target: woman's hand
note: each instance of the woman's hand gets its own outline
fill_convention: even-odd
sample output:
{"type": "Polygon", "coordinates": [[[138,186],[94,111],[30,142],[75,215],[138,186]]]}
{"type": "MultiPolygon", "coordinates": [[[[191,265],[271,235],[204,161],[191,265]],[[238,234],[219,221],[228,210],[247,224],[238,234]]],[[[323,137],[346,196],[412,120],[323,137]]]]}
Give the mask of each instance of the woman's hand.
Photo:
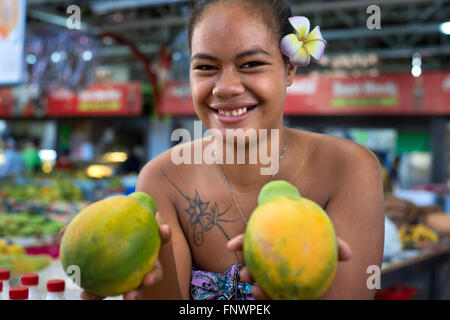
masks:
{"type": "MultiPolygon", "coordinates": [[[[140,286],[136,289],[126,293],[123,296],[125,300],[135,300],[142,296],[143,289],[147,289],[153,285],[159,282],[163,279],[163,272],[161,264],[158,258],[155,264],[155,267],[144,277],[142,282],[140,286]]],[[[159,231],[161,238],[161,245],[162,245],[170,241],[171,235],[170,227],[164,223],[158,211],[155,216],[157,220],[159,227],[159,231]]],[[[106,297],[100,297],[86,291],[81,292],[81,299],[86,300],[100,300],[106,297]]],[[[62,237],[67,227],[67,226],[61,230],[60,235],[62,237]]]]}
{"type": "MultiPolygon", "coordinates": [[[[252,277],[246,265],[245,267],[240,270],[239,275],[240,281],[252,284],[252,295],[255,299],[260,300],[268,300],[273,299],[268,296],[260,286],[254,284],[254,280],[252,277]]],[[[346,242],[339,238],[337,238],[338,244],[338,261],[346,261],[351,259],[352,253],[350,248],[346,242]]],[[[227,248],[231,251],[242,251],[243,247],[244,233],[231,239],[227,244],[227,248]]]]}

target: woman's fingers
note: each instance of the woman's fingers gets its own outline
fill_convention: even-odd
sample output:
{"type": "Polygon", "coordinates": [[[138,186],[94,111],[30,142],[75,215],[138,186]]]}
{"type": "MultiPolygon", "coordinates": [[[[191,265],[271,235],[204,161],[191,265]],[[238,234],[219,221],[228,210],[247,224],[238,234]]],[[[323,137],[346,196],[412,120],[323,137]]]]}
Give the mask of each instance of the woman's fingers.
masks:
{"type": "Polygon", "coordinates": [[[339,238],[337,238],[338,244],[338,255],[339,261],[345,261],[350,260],[352,256],[352,252],[348,244],[343,240],[339,238]]]}
{"type": "Polygon", "coordinates": [[[171,231],[169,225],[165,224],[159,227],[160,237],[161,235],[161,240],[162,244],[168,243],[170,241],[171,237],[171,231]]]}
{"type": "Polygon", "coordinates": [[[135,290],[128,292],[123,295],[124,300],[137,300],[139,293],[139,291],[138,290],[135,290]]]}
{"type": "Polygon", "coordinates": [[[250,273],[247,267],[248,266],[244,266],[239,272],[239,278],[241,282],[250,283],[250,284],[254,282],[254,279],[252,278],[250,273]]]}
{"type": "Polygon", "coordinates": [[[252,296],[257,300],[272,300],[264,291],[262,288],[257,285],[253,285],[252,288],[252,296]]]}
{"type": "Polygon", "coordinates": [[[146,287],[151,286],[157,283],[163,279],[163,272],[162,267],[158,259],[157,261],[154,268],[145,276],[141,284],[141,286],[136,289],[131,291],[124,294],[124,299],[127,300],[137,300],[142,293],[142,292],[146,287]]]}
{"type": "Polygon", "coordinates": [[[158,259],[154,267],[151,272],[148,273],[144,278],[142,282],[142,286],[149,286],[153,285],[157,283],[163,279],[163,272],[162,267],[158,259]]]}
{"type": "Polygon", "coordinates": [[[233,251],[242,251],[243,249],[244,234],[241,234],[237,236],[228,241],[227,246],[228,250],[233,251]]]}
{"type": "Polygon", "coordinates": [[[96,295],[89,293],[85,291],[82,291],[81,295],[81,299],[86,300],[100,300],[104,299],[104,297],[100,297],[96,295]]]}
{"type": "Polygon", "coordinates": [[[165,224],[163,218],[157,211],[155,217],[158,223],[159,227],[159,231],[161,238],[162,244],[164,244],[170,241],[171,237],[171,231],[169,225],[165,224]]]}

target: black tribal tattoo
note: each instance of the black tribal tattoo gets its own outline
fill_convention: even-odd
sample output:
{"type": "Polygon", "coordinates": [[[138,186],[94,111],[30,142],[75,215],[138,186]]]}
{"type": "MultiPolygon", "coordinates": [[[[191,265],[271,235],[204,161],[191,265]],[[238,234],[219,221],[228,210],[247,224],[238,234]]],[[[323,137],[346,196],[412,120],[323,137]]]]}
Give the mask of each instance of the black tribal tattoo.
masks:
{"type": "MultiPolygon", "coordinates": [[[[204,238],[204,234],[210,230],[215,226],[220,230],[227,240],[231,240],[229,236],[222,227],[221,223],[232,222],[239,220],[239,219],[230,220],[222,218],[231,207],[231,205],[223,212],[220,211],[216,202],[211,206],[209,205],[210,201],[204,202],[200,199],[199,193],[196,189],[194,198],[191,198],[184,194],[170,179],[162,169],[161,170],[168,180],[176,189],[188,203],[188,207],[184,210],[189,216],[188,224],[192,231],[192,238],[195,245],[200,246],[203,244],[204,238]]],[[[235,255],[237,259],[236,252],[235,255]]]]}

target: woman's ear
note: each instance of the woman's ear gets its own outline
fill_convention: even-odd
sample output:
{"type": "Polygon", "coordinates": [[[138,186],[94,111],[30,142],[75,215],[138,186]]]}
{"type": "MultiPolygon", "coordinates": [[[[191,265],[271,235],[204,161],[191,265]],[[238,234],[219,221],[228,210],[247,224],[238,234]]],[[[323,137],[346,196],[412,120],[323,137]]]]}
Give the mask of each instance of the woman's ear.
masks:
{"type": "Polygon", "coordinates": [[[287,87],[291,86],[294,80],[294,79],[296,72],[297,67],[288,62],[286,66],[286,81],[287,87]]]}

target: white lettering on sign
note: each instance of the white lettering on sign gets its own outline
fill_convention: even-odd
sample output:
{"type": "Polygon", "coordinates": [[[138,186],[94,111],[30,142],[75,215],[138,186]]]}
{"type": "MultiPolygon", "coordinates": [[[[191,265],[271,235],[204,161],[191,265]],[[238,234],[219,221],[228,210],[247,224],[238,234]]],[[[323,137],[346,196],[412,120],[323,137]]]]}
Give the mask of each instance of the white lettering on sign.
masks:
{"type": "Polygon", "coordinates": [[[114,101],[118,100],[122,98],[122,92],[117,90],[107,89],[109,90],[93,90],[85,91],[80,94],[80,101],[114,101]]]}
{"type": "Polygon", "coordinates": [[[450,75],[447,75],[444,79],[442,83],[442,90],[445,92],[450,91],[450,75]]]}
{"type": "Polygon", "coordinates": [[[52,97],[56,99],[67,100],[72,99],[75,97],[75,93],[71,91],[66,89],[61,88],[53,91],[52,96],[52,97]]]}
{"type": "Polygon", "coordinates": [[[374,82],[370,81],[366,81],[358,83],[343,83],[339,81],[333,81],[333,92],[334,96],[358,96],[362,95],[367,96],[376,96],[383,95],[394,96],[398,96],[398,90],[395,84],[391,82],[379,83],[374,82]]]}
{"type": "Polygon", "coordinates": [[[190,96],[191,94],[191,89],[189,85],[182,85],[184,86],[179,86],[171,88],[170,93],[173,96],[177,98],[185,98],[190,96]]]}
{"type": "Polygon", "coordinates": [[[342,83],[339,81],[334,81],[333,84],[333,92],[334,96],[356,96],[360,95],[361,91],[360,87],[358,83],[342,83]]]}
{"type": "Polygon", "coordinates": [[[396,96],[398,95],[397,88],[394,83],[389,82],[383,83],[377,83],[369,81],[365,83],[365,93],[369,95],[374,95],[387,94],[392,96],[396,96]]]}
{"type": "Polygon", "coordinates": [[[317,80],[315,79],[303,79],[301,80],[295,80],[293,84],[289,87],[288,86],[287,92],[291,94],[301,94],[312,95],[316,93],[317,89],[317,80]]]}

